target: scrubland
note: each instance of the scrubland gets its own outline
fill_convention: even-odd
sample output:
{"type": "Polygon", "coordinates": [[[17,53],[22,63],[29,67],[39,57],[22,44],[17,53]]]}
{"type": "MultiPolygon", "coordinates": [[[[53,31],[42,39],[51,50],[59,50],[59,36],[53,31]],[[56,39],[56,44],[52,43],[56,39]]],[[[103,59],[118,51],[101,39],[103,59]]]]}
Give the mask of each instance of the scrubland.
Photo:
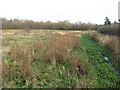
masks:
{"type": "Polygon", "coordinates": [[[119,68],[117,64],[112,60],[117,60],[113,55],[113,54],[109,49],[93,40],[91,39],[95,37],[95,38],[99,36],[100,35],[95,34],[94,35],[95,31],[61,31],[55,30],[57,31],[47,30],[4,30],[2,34],[2,49],[3,47],[2,54],[2,83],[3,88],[108,88],[106,87],[113,88],[119,88],[120,86],[119,84],[120,82],[119,76],[117,72],[118,68],[119,68]],[[90,35],[87,33],[91,33],[90,35]],[[108,60],[104,59],[107,58],[108,60]]]}

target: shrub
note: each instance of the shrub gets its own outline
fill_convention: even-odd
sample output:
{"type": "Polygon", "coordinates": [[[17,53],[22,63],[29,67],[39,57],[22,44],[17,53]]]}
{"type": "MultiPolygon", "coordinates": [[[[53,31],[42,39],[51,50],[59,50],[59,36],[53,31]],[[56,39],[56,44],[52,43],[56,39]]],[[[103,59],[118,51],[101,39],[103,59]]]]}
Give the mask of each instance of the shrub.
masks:
{"type": "Polygon", "coordinates": [[[119,32],[118,28],[118,24],[112,24],[110,25],[101,26],[96,30],[99,32],[103,34],[112,35],[119,35],[120,30],[119,32]]]}

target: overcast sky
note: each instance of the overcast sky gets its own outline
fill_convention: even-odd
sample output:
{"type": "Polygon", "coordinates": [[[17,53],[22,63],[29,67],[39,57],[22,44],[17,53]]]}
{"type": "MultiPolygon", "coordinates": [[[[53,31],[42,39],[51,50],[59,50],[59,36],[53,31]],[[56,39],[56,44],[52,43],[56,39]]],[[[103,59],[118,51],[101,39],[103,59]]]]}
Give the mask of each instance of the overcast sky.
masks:
{"type": "Polygon", "coordinates": [[[120,0],[0,0],[0,17],[4,17],[8,19],[14,18],[23,19],[27,19],[37,21],[47,21],[49,20],[53,22],[59,21],[68,20],[71,22],[77,22],[79,21],[87,23],[88,21],[92,23],[102,24],[104,23],[104,19],[106,16],[112,21],[110,22],[118,21],[118,3],[120,0]]]}

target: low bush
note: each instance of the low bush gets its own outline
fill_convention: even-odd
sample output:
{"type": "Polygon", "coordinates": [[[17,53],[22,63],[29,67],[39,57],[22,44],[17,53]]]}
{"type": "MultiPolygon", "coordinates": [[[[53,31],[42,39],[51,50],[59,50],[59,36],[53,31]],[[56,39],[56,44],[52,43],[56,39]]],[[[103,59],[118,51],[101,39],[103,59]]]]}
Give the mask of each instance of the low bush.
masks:
{"type": "Polygon", "coordinates": [[[98,27],[97,31],[103,34],[111,35],[115,35],[119,36],[120,34],[119,35],[120,31],[118,28],[120,28],[118,26],[120,25],[116,24],[110,24],[112,25],[107,25],[98,27]]]}

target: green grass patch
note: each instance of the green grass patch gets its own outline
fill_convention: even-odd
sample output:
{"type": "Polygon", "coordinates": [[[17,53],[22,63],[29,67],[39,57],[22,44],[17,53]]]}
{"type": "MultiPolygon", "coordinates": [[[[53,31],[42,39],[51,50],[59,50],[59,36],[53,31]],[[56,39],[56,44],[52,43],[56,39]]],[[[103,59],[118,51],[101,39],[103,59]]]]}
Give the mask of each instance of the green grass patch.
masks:
{"type": "Polygon", "coordinates": [[[97,74],[99,85],[98,83],[98,88],[116,88],[120,87],[119,82],[120,84],[120,79],[119,79],[117,74],[115,70],[113,69],[109,63],[112,62],[113,56],[112,52],[106,47],[101,46],[101,45],[96,42],[92,40],[91,39],[89,36],[89,34],[84,34],[83,36],[82,34],[82,39],[81,39],[83,43],[84,49],[84,54],[87,59],[89,59],[89,63],[90,63],[95,67],[97,74]],[[105,60],[105,58],[106,56],[108,60],[105,60]]]}

